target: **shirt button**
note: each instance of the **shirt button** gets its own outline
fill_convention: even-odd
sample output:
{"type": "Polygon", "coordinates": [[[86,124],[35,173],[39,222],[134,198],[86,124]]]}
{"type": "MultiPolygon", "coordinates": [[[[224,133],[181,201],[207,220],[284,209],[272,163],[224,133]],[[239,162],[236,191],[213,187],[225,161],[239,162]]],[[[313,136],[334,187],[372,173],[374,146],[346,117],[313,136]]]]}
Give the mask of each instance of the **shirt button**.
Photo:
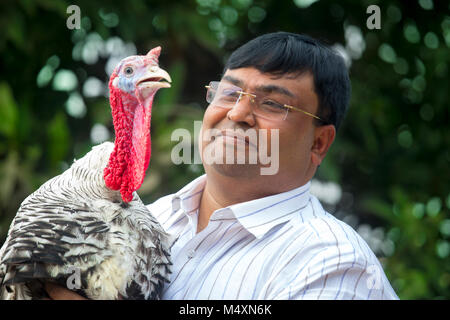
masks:
{"type": "Polygon", "coordinates": [[[190,259],[194,257],[195,255],[195,250],[193,249],[189,250],[187,253],[187,257],[190,259]]]}

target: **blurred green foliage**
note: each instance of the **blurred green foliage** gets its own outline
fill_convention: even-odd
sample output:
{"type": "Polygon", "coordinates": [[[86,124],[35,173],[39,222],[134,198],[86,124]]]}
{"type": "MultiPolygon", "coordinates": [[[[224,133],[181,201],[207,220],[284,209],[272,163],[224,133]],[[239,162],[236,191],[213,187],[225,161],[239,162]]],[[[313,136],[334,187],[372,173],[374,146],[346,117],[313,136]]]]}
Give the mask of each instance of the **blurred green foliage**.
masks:
{"type": "Polygon", "coordinates": [[[175,191],[204,171],[200,165],[175,165],[170,161],[171,150],[178,141],[171,141],[171,133],[179,127],[194,131],[193,120],[201,120],[205,105],[203,87],[208,81],[220,78],[224,61],[237,46],[260,34],[279,30],[304,33],[324,40],[345,52],[349,61],[353,92],[349,113],[329,154],[317,174],[318,180],[338,182],[345,194],[334,211],[337,216],[356,215],[359,222],[382,228],[386,247],[378,254],[400,299],[450,299],[450,159],[449,100],[450,26],[449,5],[444,1],[333,1],[189,0],[168,2],[160,0],[98,1],[4,0],[0,4],[0,109],[0,242],[4,240],[11,221],[23,199],[50,178],[68,168],[73,159],[82,157],[100,138],[113,140],[109,104],[104,92],[108,77],[105,68],[128,53],[144,53],[158,44],[164,48],[159,62],[173,77],[173,88],[159,92],[155,102],[152,123],[152,158],[146,180],[139,192],[144,201],[149,202],[175,191]],[[67,6],[77,4],[81,10],[81,30],[69,30],[66,26],[67,6]],[[366,7],[375,3],[381,8],[381,30],[368,30],[366,7]]]}

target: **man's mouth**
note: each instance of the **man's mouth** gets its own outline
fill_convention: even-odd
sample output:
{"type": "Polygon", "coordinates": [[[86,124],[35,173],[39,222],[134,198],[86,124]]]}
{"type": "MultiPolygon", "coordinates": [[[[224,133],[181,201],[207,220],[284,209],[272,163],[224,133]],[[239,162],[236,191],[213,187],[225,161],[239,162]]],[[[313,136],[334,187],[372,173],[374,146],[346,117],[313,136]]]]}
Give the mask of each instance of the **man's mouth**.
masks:
{"type": "MultiPolygon", "coordinates": [[[[221,130],[220,134],[216,137],[223,137],[223,139],[228,141],[232,143],[233,144],[243,144],[247,146],[251,146],[257,149],[257,141],[250,141],[250,139],[248,135],[243,135],[236,130],[228,129],[224,130],[221,130]]],[[[257,135],[254,136],[257,137],[257,135]]]]}

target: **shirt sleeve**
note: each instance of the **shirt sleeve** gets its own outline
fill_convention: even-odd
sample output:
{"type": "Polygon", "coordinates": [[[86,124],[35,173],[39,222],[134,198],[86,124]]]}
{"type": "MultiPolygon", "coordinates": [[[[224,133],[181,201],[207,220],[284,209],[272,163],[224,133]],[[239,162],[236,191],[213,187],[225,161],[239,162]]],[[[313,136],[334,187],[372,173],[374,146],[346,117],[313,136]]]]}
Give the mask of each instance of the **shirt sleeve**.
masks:
{"type": "Polygon", "coordinates": [[[273,286],[277,289],[271,292],[267,299],[292,300],[306,299],[307,300],[349,300],[353,299],[362,300],[374,299],[378,300],[385,299],[398,299],[398,298],[389,283],[380,264],[374,255],[357,252],[352,247],[344,245],[340,247],[334,246],[323,247],[319,246],[310,251],[311,258],[309,262],[299,268],[287,265],[285,266],[286,270],[279,275],[284,274],[284,279],[279,278],[272,280],[280,282],[280,286],[273,286]]]}

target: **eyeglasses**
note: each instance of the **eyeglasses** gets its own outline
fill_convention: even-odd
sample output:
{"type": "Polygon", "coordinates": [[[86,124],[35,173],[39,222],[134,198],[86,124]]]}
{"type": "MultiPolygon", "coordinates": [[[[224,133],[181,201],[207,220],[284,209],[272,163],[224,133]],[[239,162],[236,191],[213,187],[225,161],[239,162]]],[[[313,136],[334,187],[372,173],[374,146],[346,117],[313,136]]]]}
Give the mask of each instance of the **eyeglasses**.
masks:
{"type": "Polygon", "coordinates": [[[276,102],[263,96],[257,96],[251,93],[245,92],[239,87],[225,82],[212,81],[204,88],[207,88],[206,101],[210,104],[227,109],[231,109],[240,102],[243,96],[248,96],[252,102],[253,110],[252,109],[254,115],[265,119],[274,121],[285,120],[287,117],[289,110],[293,110],[298,111],[326,123],[323,119],[313,114],[298,108],[288,105],[276,102]]]}

